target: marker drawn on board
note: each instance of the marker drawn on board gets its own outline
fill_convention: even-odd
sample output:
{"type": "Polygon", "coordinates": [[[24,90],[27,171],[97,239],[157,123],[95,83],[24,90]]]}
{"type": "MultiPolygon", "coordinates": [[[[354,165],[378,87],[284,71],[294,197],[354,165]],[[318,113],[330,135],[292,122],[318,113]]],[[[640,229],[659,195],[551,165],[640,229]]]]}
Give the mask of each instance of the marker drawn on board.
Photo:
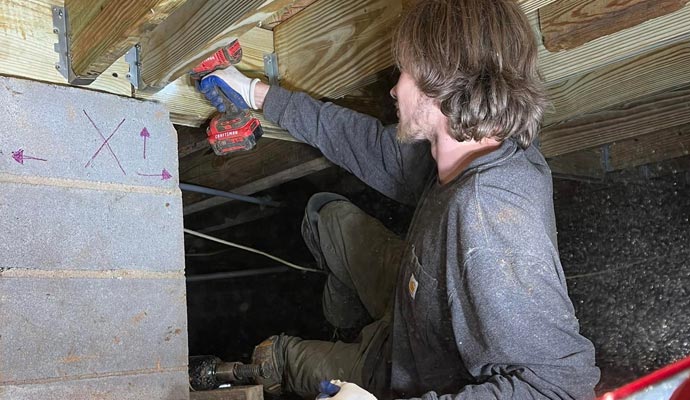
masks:
{"type": "Polygon", "coordinates": [[[119,160],[117,156],[110,146],[109,141],[115,134],[119,129],[124,122],[126,122],[124,118],[117,126],[113,132],[106,138],[85,110],[83,110],[84,113],[93,126],[99,134],[104,141],[88,162],[86,163],[85,168],[87,168],[105,146],[108,150],[114,158],[123,174],[126,175],[126,173],[119,160]]]}
{"type": "Polygon", "coordinates": [[[138,172],[136,173],[140,176],[149,177],[160,177],[162,181],[163,180],[168,180],[172,178],[172,175],[165,169],[164,168],[160,174],[143,174],[138,172]]]}
{"type": "Polygon", "coordinates": [[[24,150],[20,148],[16,151],[12,152],[12,158],[17,162],[20,164],[24,164],[24,161],[27,160],[46,161],[48,160],[40,158],[29,156],[24,154],[24,150]]]}
{"type": "Polygon", "coordinates": [[[146,159],[146,148],[147,138],[151,137],[150,136],[150,134],[146,127],[144,127],[141,132],[140,135],[143,139],[143,158],[146,159]]]}

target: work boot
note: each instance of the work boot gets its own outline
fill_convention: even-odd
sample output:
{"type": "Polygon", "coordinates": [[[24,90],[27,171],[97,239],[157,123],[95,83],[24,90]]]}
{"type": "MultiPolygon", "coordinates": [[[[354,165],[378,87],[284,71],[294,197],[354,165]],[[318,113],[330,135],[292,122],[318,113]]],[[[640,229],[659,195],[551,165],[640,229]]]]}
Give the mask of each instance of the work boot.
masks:
{"type": "Polygon", "coordinates": [[[257,383],[262,385],[265,392],[272,395],[280,395],[282,392],[282,377],[284,369],[283,348],[282,350],[281,342],[283,335],[274,335],[265,340],[255,347],[252,357],[251,363],[261,365],[262,376],[256,378],[257,383]]]}
{"type": "Polygon", "coordinates": [[[350,201],[343,196],[334,193],[322,192],[313,195],[309,200],[306,207],[301,229],[302,235],[306,245],[316,260],[318,267],[322,270],[327,271],[326,262],[322,253],[320,245],[320,240],[318,230],[319,211],[327,204],[334,201],[350,201]]]}

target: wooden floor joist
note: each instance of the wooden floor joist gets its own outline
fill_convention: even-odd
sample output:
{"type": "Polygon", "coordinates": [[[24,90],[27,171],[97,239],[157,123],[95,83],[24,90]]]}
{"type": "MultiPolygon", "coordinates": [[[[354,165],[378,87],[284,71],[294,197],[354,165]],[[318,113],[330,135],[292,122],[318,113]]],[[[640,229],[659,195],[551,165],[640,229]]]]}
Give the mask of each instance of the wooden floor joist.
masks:
{"type": "Polygon", "coordinates": [[[677,11],[686,4],[689,0],[629,0],[624,2],[608,0],[571,0],[558,2],[545,6],[539,10],[539,17],[544,46],[549,51],[554,52],[576,48],[587,42],[637,25],[648,20],[677,11]]]}
{"type": "MultiPolygon", "coordinates": [[[[339,98],[372,82],[371,76],[393,65],[391,46],[392,34],[398,22],[403,2],[399,0],[356,0],[344,2],[337,2],[329,0],[319,0],[274,29],[275,49],[278,56],[282,83],[285,87],[306,92],[317,98],[339,98]]],[[[523,0],[518,2],[525,12],[531,12],[542,6],[549,4],[554,0],[523,0]]]]}
{"type": "Polygon", "coordinates": [[[540,68],[546,82],[551,82],[591,71],[622,60],[631,57],[690,38],[690,5],[687,5],[680,10],[667,15],[650,20],[633,27],[592,41],[577,48],[566,51],[554,53],[550,52],[541,44],[539,50],[540,68]]]}
{"type": "MultiPolygon", "coordinates": [[[[267,139],[260,140],[255,150],[235,154],[229,157],[217,157],[211,150],[197,152],[180,160],[180,181],[244,194],[252,194],[323,169],[332,165],[324,159],[319,151],[305,144],[267,139]]],[[[203,196],[192,193],[186,193],[183,198],[185,205],[185,214],[198,211],[227,202],[227,199],[212,198],[202,201],[203,196]],[[202,204],[195,205],[198,201],[202,204]]]]}
{"type": "Polygon", "coordinates": [[[628,103],[615,108],[586,115],[561,124],[557,124],[543,129],[541,133],[541,150],[546,157],[553,157],[565,154],[659,131],[690,123],[690,89],[684,89],[659,94],[628,103]]]}
{"type": "Polygon", "coordinates": [[[546,115],[544,125],[546,126],[584,114],[604,109],[648,95],[662,92],[690,84],[690,41],[684,41],[679,43],[631,58],[588,73],[582,74],[547,85],[549,97],[553,104],[555,112],[546,115]]]}
{"type": "Polygon", "coordinates": [[[612,143],[609,148],[609,165],[612,170],[620,170],[632,167],[654,163],[685,156],[690,155],[690,124],[674,127],[664,130],[622,141],[612,143]]]}
{"type": "Polygon", "coordinates": [[[558,0],[517,0],[518,3],[523,11],[527,14],[531,13],[558,0]]]}
{"type": "Polygon", "coordinates": [[[156,29],[148,40],[142,44],[143,51],[142,60],[142,75],[145,83],[155,89],[160,89],[184,75],[199,62],[233,39],[243,35],[266,19],[279,12],[297,0],[246,0],[230,2],[223,0],[211,0],[207,1],[194,1],[187,4],[156,29]]]}
{"type": "Polygon", "coordinates": [[[665,162],[677,158],[690,156],[690,123],[636,137],[618,141],[595,148],[582,150],[548,159],[548,163],[555,174],[596,178],[602,178],[607,173],[629,169],[640,166],[665,162]]]}
{"type": "MultiPolygon", "coordinates": [[[[63,2],[59,0],[36,0],[32,1],[18,0],[5,0],[0,2],[0,33],[0,74],[25,78],[51,83],[66,84],[66,80],[55,67],[58,57],[53,46],[58,40],[57,35],[53,33],[52,6],[62,6],[63,2]]],[[[126,77],[128,66],[121,58],[87,87],[88,88],[126,96],[131,95],[131,85],[126,77]]]]}
{"type": "Polygon", "coordinates": [[[599,179],[603,178],[606,173],[606,161],[604,151],[600,146],[599,148],[589,149],[563,155],[553,158],[547,160],[549,166],[553,174],[562,176],[583,177],[599,179]]]}
{"type": "MultiPolygon", "coordinates": [[[[246,184],[242,186],[230,189],[231,192],[244,195],[250,195],[279,185],[323,170],[334,165],[324,157],[320,157],[279,171],[271,175],[261,177],[255,181],[246,184]]],[[[215,197],[197,202],[184,207],[184,215],[188,215],[230,202],[230,199],[218,197],[215,197]]]]}
{"type": "Polygon", "coordinates": [[[312,4],[306,9],[274,29],[274,44],[279,63],[282,84],[287,88],[304,91],[317,98],[327,97],[336,98],[361,85],[361,81],[393,64],[390,45],[393,31],[402,9],[401,0],[355,0],[344,2],[321,0],[312,4]]]}
{"type": "Polygon", "coordinates": [[[302,11],[308,6],[317,0],[296,0],[291,4],[285,7],[280,11],[263,21],[262,20],[261,27],[263,28],[272,30],[278,25],[286,21],[293,16],[302,11]]]}
{"type": "Polygon", "coordinates": [[[68,32],[70,39],[70,51],[71,65],[75,75],[79,77],[90,78],[97,77],[107,69],[160,23],[164,21],[176,10],[187,1],[184,0],[65,0],[65,9],[69,18],[68,32]]]}

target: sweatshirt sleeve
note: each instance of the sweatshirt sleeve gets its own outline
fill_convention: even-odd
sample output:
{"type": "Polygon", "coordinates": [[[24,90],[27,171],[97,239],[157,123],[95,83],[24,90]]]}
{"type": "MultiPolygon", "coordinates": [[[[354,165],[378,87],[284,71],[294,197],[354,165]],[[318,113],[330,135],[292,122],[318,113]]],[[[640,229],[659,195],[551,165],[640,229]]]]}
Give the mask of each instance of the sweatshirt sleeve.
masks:
{"type": "Polygon", "coordinates": [[[599,369],[595,366],[594,348],[591,342],[579,334],[579,325],[563,282],[559,280],[553,265],[528,255],[482,249],[477,251],[465,262],[464,275],[457,288],[452,288],[450,300],[453,328],[457,337],[471,338],[463,343],[456,344],[467,369],[475,379],[476,384],[465,386],[459,393],[438,395],[433,391],[422,396],[427,400],[508,399],[594,399],[594,387],[599,379],[599,369]]]}
{"type": "Polygon", "coordinates": [[[327,159],[343,168],[386,196],[403,203],[414,205],[420,196],[429,177],[435,167],[431,157],[428,143],[424,142],[401,144],[395,139],[396,126],[383,126],[379,120],[327,102],[320,102],[301,92],[292,92],[276,86],[271,86],[264,103],[264,115],[268,120],[277,124],[288,131],[294,137],[319,149],[327,159]]]}

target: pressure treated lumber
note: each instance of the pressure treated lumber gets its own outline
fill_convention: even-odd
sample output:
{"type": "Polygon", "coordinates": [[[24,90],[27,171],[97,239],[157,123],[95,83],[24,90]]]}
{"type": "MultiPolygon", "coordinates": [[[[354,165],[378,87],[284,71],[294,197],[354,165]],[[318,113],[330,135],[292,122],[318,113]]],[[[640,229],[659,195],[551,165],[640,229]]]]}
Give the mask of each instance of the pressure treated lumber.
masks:
{"type": "Polygon", "coordinates": [[[547,85],[549,97],[554,106],[555,112],[546,115],[544,125],[546,126],[584,114],[604,109],[642,97],[690,84],[690,41],[684,41],[679,43],[652,51],[608,66],[547,85]]]}
{"type": "MultiPolygon", "coordinates": [[[[63,84],[67,81],[55,68],[55,64],[58,60],[58,55],[54,50],[53,46],[57,41],[57,35],[53,33],[52,13],[51,8],[55,6],[63,6],[62,1],[56,0],[2,0],[0,4],[0,68],[0,74],[13,76],[47,82],[63,84]]],[[[125,76],[128,70],[127,64],[123,60],[119,60],[91,84],[89,88],[122,95],[131,95],[131,86],[125,76]]]]}
{"type": "MultiPolygon", "coordinates": [[[[225,190],[239,187],[247,184],[261,177],[271,175],[283,169],[295,166],[307,161],[315,159],[321,156],[319,151],[306,144],[282,141],[271,139],[261,139],[254,150],[237,153],[229,157],[218,157],[211,151],[200,151],[180,160],[180,181],[225,190]]],[[[186,205],[190,196],[185,197],[186,205]]]]}
{"type": "Polygon", "coordinates": [[[675,158],[686,156],[690,154],[690,124],[685,124],[649,134],[613,143],[610,146],[609,154],[610,158],[610,166],[612,170],[619,170],[642,165],[659,162],[675,158]]]}
{"type": "MultiPolygon", "coordinates": [[[[326,168],[331,164],[324,159],[319,151],[305,144],[268,139],[261,139],[254,150],[237,154],[230,157],[218,157],[211,151],[201,151],[180,160],[180,181],[243,194],[251,194],[326,168]]],[[[228,199],[221,199],[213,198],[202,200],[203,196],[192,193],[185,193],[183,197],[185,208],[185,214],[196,212],[217,205],[226,203],[228,199]]]]}
{"type": "Polygon", "coordinates": [[[624,2],[612,0],[571,0],[557,2],[539,9],[540,23],[544,46],[548,51],[555,52],[575,48],[590,41],[637,25],[648,20],[677,11],[687,4],[688,0],[629,0],[624,2]]]}
{"type": "Polygon", "coordinates": [[[153,89],[159,89],[181,77],[197,64],[222,46],[239,37],[275,13],[279,11],[296,0],[240,0],[231,2],[226,0],[211,0],[207,1],[189,1],[155,30],[143,45],[142,72],[144,82],[153,89]]]}
{"type": "MultiPolygon", "coordinates": [[[[250,195],[279,185],[323,170],[334,165],[324,157],[321,157],[299,164],[293,167],[287,168],[268,176],[266,176],[242,186],[231,190],[234,193],[245,195],[250,195]]],[[[218,197],[214,197],[194,203],[184,208],[184,215],[188,215],[230,202],[230,199],[218,197]]]]}
{"type": "Polygon", "coordinates": [[[517,0],[518,4],[519,4],[521,9],[527,14],[535,11],[552,3],[557,0],[517,0]]]}
{"type": "MultiPolygon", "coordinates": [[[[176,124],[186,126],[197,127],[205,123],[215,111],[208,101],[193,87],[188,77],[184,75],[158,92],[152,93],[141,91],[134,92],[135,97],[162,102],[167,106],[171,113],[171,121],[176,124]]],[[[273,53],[273,39],[271,31],[260,28],[252,28],[238,38],[243,47],[243,55],[242,62],[237,65],[238,69],[250,77],[255,78],[265,78],[263,70],[263,54],[273,53]]],[[[276,126],[265,121],[260,113],[255,114],[261,119],[265,136],[289,140],[294,140],[284,131],[276,126]]]]}
{"type": "Polygon", "coordinates": [[[68,16],[70,43],[69,42],[72,69],[77,77],[94,77],[99,75],[137,43],[146,33],[151,31],[187,0],[65,0],[65,8],[68,16]]]}
{"type": "Polygon", "coordinates": [[[401,0],[355,0],[344,2],[325,0],[319,0],[274,29],[274,44],[279,64],[281,79],[281,85],[289,89],[304,91],[317,98],[326,97],[337,98],[348,90],[355,89],[362,80],[394,64],[390,45],[393,31],[398,21],[402,6],[401,0]]]}
{"type": "Polygon", "coordinates": [[[261,28],[272,30],[279,24],[286,21],[293,16],[317,0],[296,0],[291,4],[285,7],[281,10],[265,20],[261,24],[261,28]]]}
{"type": "Polygon", "coordinates": [[[548,163],[554,174],[595,178],[602,178],[606,173],[630,169],[639,166],[662,163],[690,155],[690,123],[668,129],[614,142],[597,148],[582,150],[548,159],[548,163]]]}
{"type": "Polygon", "coordinates": [[[566,78],[570,76],[588,72],[622,60],[631,57],[690,38],[690,4],[670,14],[647,21],[636,26],[589,42],[575,49],[554,53],[548,51],[543,45],[539,44],[539,56],[540,68],[546,82],[550,82],[566,78]]]}
{"type": "Polygon", "coordinates": [[[572,177],[583,177],[600,179],[604,177],[606,164],[603,152],[601,147],[597,148],[582,150],[577,152],[563,155],[548,159],[547,162],[553,174],[572,177]]]}
{"type": "Polygon", "coordinates": [[[659,131],[690,123],[690,89],[686,88],[680,90],[654,95],[607,110],[586,115],[561,124],[554,125],[543,129],[541,133],[542,151],[546,157],[552,157],[625,139],[659,131]]]}
{"type": "MultiPolygon", "coordinates": [[[[210,147],[207,136],[206,131],[207,124],[204,124],[199,127],[181,126],[177,125],[178,139],[178,157],[182,158],[195,152],[204,149],[208,150],[210,147]]],[[[262,138],[274,139],[302,143],[287,133],[287,132],[265,120],[262,113],[254,112],[254,114],[260,121],[262,126],[263,134],[262,138]]]]}
{"type": "MultiPolygon", "coordinates": [[[[392,34],[398,22],[403,5],[402,0],[357,0],[340,2],[325,0],[318,0],[293,17],[274,28],[275,51],[278,56],[282,85],[290,89],[305,91],[318,98],[324,97],[337,98],[373,82],[370,77],[393,64],[391,45],[392,34]]],[[[527,13],[554,0],[524,0],[518,3],[527,13]]]]}

